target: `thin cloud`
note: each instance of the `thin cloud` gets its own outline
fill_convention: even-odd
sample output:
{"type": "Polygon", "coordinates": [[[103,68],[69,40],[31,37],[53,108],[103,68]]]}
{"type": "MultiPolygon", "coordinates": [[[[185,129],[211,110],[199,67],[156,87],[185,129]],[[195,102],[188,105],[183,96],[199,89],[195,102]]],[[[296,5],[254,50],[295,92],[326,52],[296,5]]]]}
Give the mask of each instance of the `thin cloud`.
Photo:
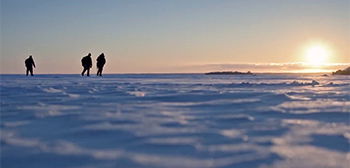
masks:
{"type": "Polygon", "coordinates": [[[301,63],[268,63],[266,64],[211,64],[193,65],[189,65],[182,67],[183,72],[184,71],[198,72],[217,71],[242,71],[263,72],[317,72],[315,71],[324,72],[329,72],[344,68],[350,66],[350,63],[336,63],[323,65],[322,67],[314,67],[307,64],[301,63]]]}

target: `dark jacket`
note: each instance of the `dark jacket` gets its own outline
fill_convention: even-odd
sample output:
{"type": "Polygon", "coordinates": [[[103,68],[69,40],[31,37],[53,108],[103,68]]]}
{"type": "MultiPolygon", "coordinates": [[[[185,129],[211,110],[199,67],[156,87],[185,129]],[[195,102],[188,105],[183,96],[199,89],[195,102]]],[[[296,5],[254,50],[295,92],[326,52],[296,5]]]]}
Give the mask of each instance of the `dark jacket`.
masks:
{"type": "Polygon", "coordinates": [[[87,68],[91,68],[92,66],[92,60],[90,56],[86,56],[82,58],[81,62],[83,67],[87,68]]]}
{"type": "Polygon", "coordinates": [[[25,66],[28,68],[32,68],[33,65],[35,68],[35,64],[33,59],[31,58],[33,57],[30,57],[26,59],[25,62],[25,66]]]}
{"type": "Polygon", "coordinates": [[[101,55],[96,59],[97,63],[97,67],[99,68],[103,68],[103,67],[106,62],[104,55],[101,55]]]}

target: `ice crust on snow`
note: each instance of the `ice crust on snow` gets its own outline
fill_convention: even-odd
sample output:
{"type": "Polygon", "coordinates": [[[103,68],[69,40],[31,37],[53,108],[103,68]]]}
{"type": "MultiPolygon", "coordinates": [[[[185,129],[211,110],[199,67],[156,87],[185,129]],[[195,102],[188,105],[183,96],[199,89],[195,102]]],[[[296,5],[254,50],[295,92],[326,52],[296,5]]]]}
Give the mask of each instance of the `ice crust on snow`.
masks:
{"type": "Polygon", "coordinates": [[[1,158],[3,167],[33,167],[37,168],[56,167],[69,167],[73,168],[100,167],[106,168],[119,167],[201,167],[289,168],[298,167],[312,168],[327,167],[346,168],[349,164],[350,128],[349,124],[350,106],[350,78],[346,76],[335,76],[323,77],[319,75],[278,75],[264,74],[253,76],[210,76],[193,74],[181,75],[177,74],[159,75],[107,75],[102,78],[82,78],[78,75],[39,75],[29,78],[19,75],[1,75],[1,158]]]}

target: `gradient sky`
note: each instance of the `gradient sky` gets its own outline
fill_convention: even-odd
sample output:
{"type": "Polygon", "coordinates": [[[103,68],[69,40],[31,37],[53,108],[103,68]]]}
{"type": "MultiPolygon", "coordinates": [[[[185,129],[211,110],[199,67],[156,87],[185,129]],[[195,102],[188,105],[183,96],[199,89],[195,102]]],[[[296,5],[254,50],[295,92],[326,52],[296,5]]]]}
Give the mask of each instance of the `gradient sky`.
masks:
{"type": "Polygon", "coordinates": [[[107,61],[105,69],[106,73],[183,72],[198,72],[208,70],[197,67],[212,65],[232,65],[282,63],[303,62],[302,51],[305,46],[315,41],[320,41],[327,44],[331,49],[333,53],[330,63],[350,63],[350,0],[180,0],[1,0],[1,64],[0,73],[24,73],[24,60],[28,55],[32,55],[37,64],[36,73],[80,73],[81,69],[80,58],[91,52],[93,56],[94,66],[96,57],[104,51],[107,61]]]}

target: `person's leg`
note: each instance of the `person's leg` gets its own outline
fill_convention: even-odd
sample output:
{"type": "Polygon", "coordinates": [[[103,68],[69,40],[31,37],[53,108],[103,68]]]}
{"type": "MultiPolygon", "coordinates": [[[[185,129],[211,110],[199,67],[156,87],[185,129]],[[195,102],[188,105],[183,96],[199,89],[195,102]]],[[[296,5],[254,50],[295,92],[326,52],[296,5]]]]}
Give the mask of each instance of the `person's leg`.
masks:
{"type": "Polygon", "coordinates": [[[81,74],[83,77],[85,72],[86,70],[85,66],[81,74]]]}
{"type": "Polygon", "coordinates": [[[34,69],[30,68],[30,73],[32,77],[33,75],[33,70],[34,69]]]}
{"type": "Polygon", "coordinates": [[[100,68],[98,68],[97,73],[96,75],[99,76],[100,70],[100,68]]]}
{"type": "Polygon", "coordinates": [[[90,68],[87,68],[87,76],[90,76],[89,73],[90,75],[89,71],[90,73],[90,68]]]}
{"type": "Polygon", "coordinates": [[[100,70],[100,76],[102,76],[103,67],[101,67],[100,70]]]}
{"type": "Polygon", "coordinates": [[[28,76],[29,70],[27,67],[26,72],[26,76],[28,76]]]}

